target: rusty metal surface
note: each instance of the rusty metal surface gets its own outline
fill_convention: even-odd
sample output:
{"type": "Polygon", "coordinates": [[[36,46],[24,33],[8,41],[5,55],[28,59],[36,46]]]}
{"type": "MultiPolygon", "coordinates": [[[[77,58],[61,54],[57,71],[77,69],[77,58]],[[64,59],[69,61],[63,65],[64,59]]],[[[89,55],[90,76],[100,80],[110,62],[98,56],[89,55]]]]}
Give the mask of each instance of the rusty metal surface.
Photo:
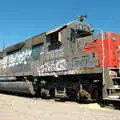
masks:
{"type": "MultiPolygon", "coordinates": [[[[34,74],[34,69],[32,73],[31,71],[32,71],[31,69],[32,61],[34,61],[33,56],[33,50],[32,46],[34,46],[38,44],[38,45],[42,43],[44,40],[45,34],[39,35],[34,37],[21,43],[19,43],[15,45],[9,47],[5,49],[4,53],[6,54],[3,59],[0,60],[0,75],[3,76],[24,76],[28,75],[28,76],[32,74],[33,72],[34,74]],[[6,53],[8,53],[9,52],[8,56],[6,53]]],[[[40,52],[39,50],[39,54],[40,56],[40,52]]]]}
{"type": "MultiPolygon", "coordinates": [[[[86,72],[89,73],[93,73],[93,69],[97,67],[99,68],[98,61],[98,56],[94,56],[94,54],[92,53],[85,53],[83,50],[85,46],[88,42],[93,41],[92,29],[90,25],[78,22],[72,22],[67,24],[67,26],[63,27],[55,32],[48,32],[49,34],[47,35],[44,33],[31,38],[19,44],[17,44],[7,48],[5,52],[12,51],[14,51],[10,54],[5,56],[1,61],[1,65],[0,69],[1,73],[0,74],[2,75],[13,76],[11,75],[18,76],[32,75],[36,76],[55,75],[60,73],[61,74],[65,75],[66,74],[81,74],[86,72]],[[55,40],[58,39],[58,40],[57,44],[52,44],[50,38],[55,40]],[[50,45],[52,49],[49,49],[50,45]],[[51,37],[50,33],[51,34],[53,35],[51,37]],[[88,70],[85,69],[88,68],[88,70]],[[79,33],[81,32],[82,34],[79,33]],[[84,37],[87,36],[89,37],[84,37]]],[[[99,71],[100,70],[96,71],[99,72],[99,71]]]]}
{"type": "Polygon", "coordinates": [[[24,47],[25,43],[23,42],[16,44],[12,46],[6,48],[5,51],[7,53],[12,52],[23,48],[21,47],[24,47]]]}
{"type": "Polygon", "coordinates": [[[43,43],[44,43],[45,33],[38,35],[32,38],[31,38],[30,42],[31,40],[32,46],[37,45],[43,43]]]}

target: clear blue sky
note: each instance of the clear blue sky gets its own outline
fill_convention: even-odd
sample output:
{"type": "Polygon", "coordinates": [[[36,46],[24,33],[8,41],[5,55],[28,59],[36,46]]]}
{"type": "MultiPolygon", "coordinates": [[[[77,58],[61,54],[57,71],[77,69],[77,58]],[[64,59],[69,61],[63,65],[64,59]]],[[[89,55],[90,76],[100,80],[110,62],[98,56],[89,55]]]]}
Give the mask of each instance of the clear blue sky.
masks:
{"type": "Polygon", "coordinates": [[[1,0],[0,3],[0,48],[2,48],[3,40],[5,41],[6,46],[22,41],[40,33],[44,32],[73,20],[75,20],[77,16],[81,15],[82,14],[87,14],[89,18],[85,21],[92,24],[94,28],[101,28],[105,31],[111,31],[120,33],[120,13],[119,15],[120,9],[120,0],[1,0]]]}

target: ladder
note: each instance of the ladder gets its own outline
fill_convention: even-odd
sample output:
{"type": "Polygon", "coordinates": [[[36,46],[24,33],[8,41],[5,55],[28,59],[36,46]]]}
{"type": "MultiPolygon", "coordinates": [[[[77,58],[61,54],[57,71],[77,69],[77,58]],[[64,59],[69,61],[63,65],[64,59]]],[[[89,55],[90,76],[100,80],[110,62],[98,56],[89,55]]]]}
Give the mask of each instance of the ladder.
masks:
{"type": "Polygon", "coordinates": [[[111,78],[111,79],[113,83],[112,87],[108,88],[108,96],[104,99],[107,100],[113,100],[118,101],[119,100],[120,102],[120,72],[119,74],[120,68],[116,68],[118,69],[111,69],[116,72],[117,72],[117,75],[111,78]]]}

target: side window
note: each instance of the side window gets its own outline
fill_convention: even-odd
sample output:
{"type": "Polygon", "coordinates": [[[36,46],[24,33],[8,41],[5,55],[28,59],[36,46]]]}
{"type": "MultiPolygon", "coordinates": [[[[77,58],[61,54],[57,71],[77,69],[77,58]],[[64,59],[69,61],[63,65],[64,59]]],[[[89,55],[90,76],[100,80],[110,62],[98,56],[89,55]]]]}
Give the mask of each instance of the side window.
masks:
{"type": "Polygon", "coordinates": [[[62,44],[59,40],[58,36],[58,32],[54,32],[56,33],[53,33],[48,36],[47,37],[47,41],[49,42],[48,47],[48,51],[55,50],[55,49],[59,49],[60,48],[62,44]]]}
{"type": "Polygon", "coordinates": [[[32,56],[34,60],[35,60],[39,59],[41,50],[42,50],[43,44],[37,44],[39,45],[32,46],[32,56]]]}

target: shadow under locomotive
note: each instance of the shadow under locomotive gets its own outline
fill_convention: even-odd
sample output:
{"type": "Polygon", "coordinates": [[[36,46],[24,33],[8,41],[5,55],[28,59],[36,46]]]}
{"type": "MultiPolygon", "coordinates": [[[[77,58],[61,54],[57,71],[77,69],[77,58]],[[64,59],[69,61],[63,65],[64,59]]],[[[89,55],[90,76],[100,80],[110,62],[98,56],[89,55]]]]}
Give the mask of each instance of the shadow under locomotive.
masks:
{"type": "Polygon", "coordinates": [[[0,81],[0,90],[3,91],[4,91],[4,93],[17,95],[24,96],[33,97],[33,96],[38,98],[40,97],[48,99],[54,98],[55,100],[59,100],[66,101],[64,100],[79,101],[89,101],[93,102],[94,101],[98,101],[102,99],[102,93],[101,89],[102,85],[102,80],[101,74],[92,74],[90,75],[67,75],[63,76],[63,75],[56,77],[53,76],[37,77],[33,79],[33,77],[18,77],[15,79],[8,82],[8,80],[4,80],[6,79],[0,81]],[[28,80],[29,78],[29,82],[28,80]]]}

